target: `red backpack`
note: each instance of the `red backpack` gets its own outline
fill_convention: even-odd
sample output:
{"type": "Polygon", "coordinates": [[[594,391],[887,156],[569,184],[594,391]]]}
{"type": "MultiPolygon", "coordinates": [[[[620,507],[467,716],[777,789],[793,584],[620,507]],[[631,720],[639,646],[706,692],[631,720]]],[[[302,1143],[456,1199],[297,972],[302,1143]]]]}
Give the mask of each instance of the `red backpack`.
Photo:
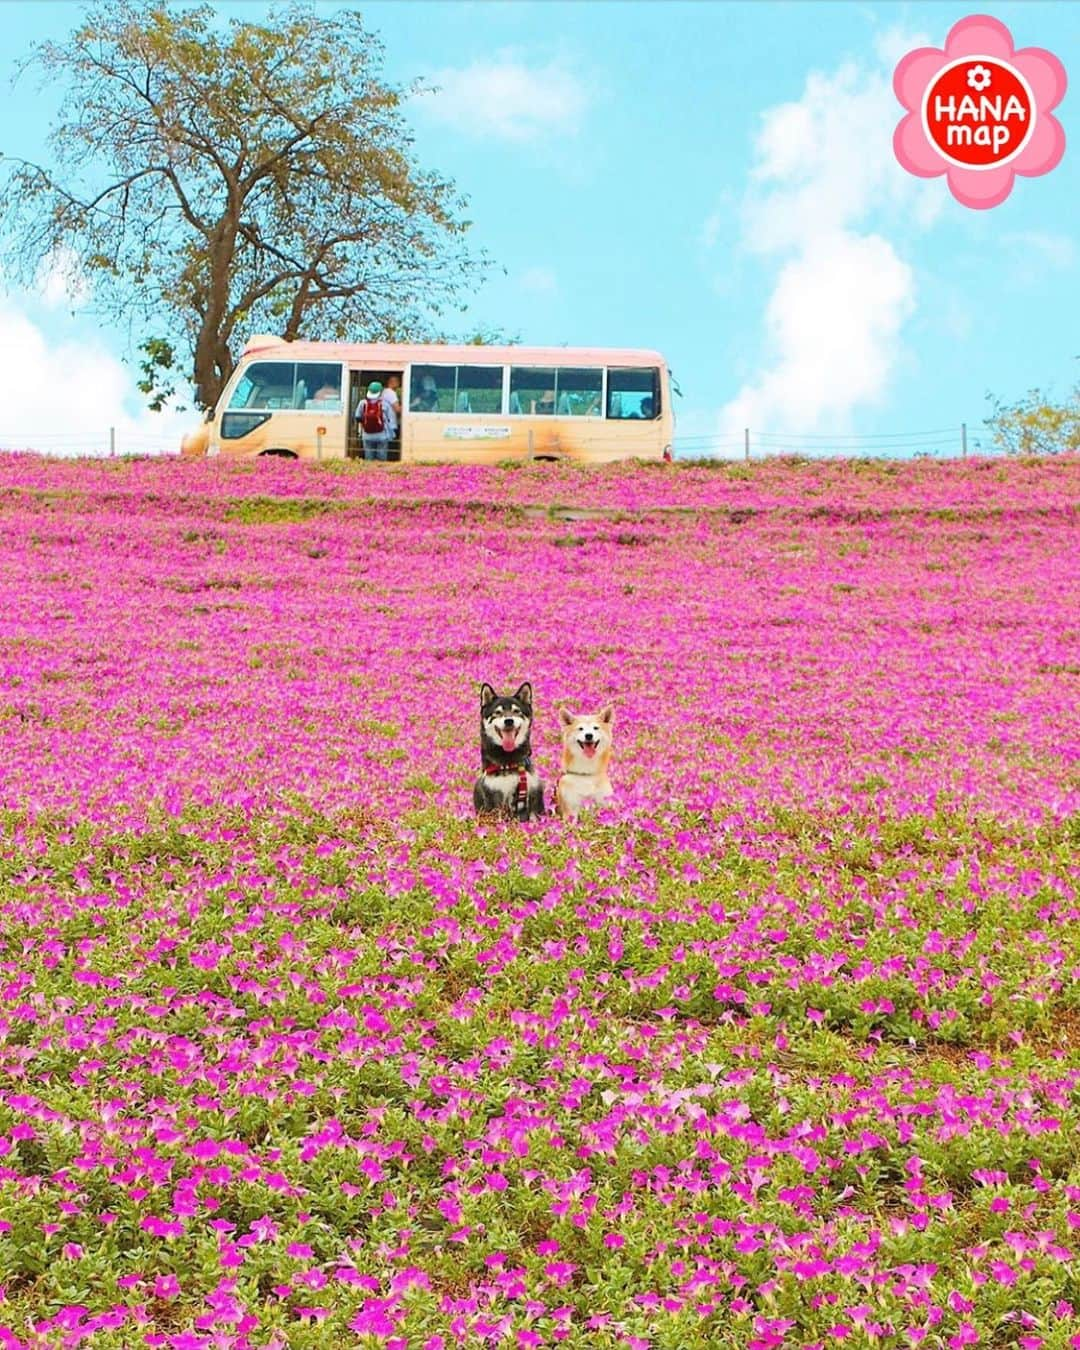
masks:
{"type": "Polygon", "coordinates": [[[361,413],[360,422],[362,431],[371,434],[382,434],[385,429],[382,397],[369,395],[365,399],[361,413]]]}

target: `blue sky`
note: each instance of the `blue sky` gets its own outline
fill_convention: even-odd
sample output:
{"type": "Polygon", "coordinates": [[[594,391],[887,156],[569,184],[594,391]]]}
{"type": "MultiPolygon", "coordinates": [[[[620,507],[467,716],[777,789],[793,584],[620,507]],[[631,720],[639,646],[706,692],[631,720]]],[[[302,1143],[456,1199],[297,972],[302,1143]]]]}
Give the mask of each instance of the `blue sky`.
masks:
{"type": "MultiPolygon", "coordinates": [[[[922,448],[955,450],[962,420],[978,441],[989,389],[1007,401],[1038,384],[1064,397],[1080,374],[1080,4],[1029,3],[967,8],[956,4],[760,3],[522,0],[385,1],[364,6],[367,23],[387,41],[387,74],[397,81],[423,75],[442,89],[410,106],[420,162],[452,177],[469,198],[474,240],[501,265],[463,323],[495,325],[536,343],[657,347],[666,354],[684,395],[677,403],[679,438],[686,449],[740,449],[743,426],[774,448],[873,444],[934,428],[956,429],[922,448]],[[1061,164],[1046,177],[1018,179],[1010,199],[980,213],[953,202],[943,179],[914,180],[893,159],[890,137],[902,112],[890,89],[894,64],[912,45],[941,45],[953,22],[982,8],[1008,25],[1018,46],[1045,46],[1060,56],[1075,85],[1057,111],[1070,143],[1061,164]]],[[[35,291],[0,294],[0,445],[37,443],[42,449],[92,448],[115,424],[124,448],[172,446],[177,422],[142,412],[121,341],[61,296],[54,277],[35,291]],[[71,398],[54,397],[58,357],[71,398]]],[[[11,58],[0,93],[0,152],[40,158],[56,97],[24,81],[10,90],[11,58]]],[[[8,2],[2,9],[12,59],[43,38],[60,39],[80,19],[80,4],[8,2]]],[[[216,5],[224,17],[256,17],[265,7],[253,0],[216,5]]]]}

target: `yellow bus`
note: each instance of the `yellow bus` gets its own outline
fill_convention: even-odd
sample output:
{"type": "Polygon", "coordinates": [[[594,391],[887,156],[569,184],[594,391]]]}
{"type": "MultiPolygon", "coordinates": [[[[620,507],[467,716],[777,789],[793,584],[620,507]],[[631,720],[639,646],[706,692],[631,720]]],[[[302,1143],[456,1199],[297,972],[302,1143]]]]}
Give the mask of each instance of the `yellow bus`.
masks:
{"type": "Polygon", "coordinates": [[[294,341],[263,336],[250,339],[216,406],[208,410],[200,427],[182,440],[182,455],[245,458],[270,455],[301,459],[362,458],[357,410],[371,381],[400,380],[400,425],[388,458],[406,461],[494,462],[528,458],[599,462],[632,458],[671,458],[674,424],[669,370],[659,352],[639,350],[426,344],[358,344],[294,341]]]}

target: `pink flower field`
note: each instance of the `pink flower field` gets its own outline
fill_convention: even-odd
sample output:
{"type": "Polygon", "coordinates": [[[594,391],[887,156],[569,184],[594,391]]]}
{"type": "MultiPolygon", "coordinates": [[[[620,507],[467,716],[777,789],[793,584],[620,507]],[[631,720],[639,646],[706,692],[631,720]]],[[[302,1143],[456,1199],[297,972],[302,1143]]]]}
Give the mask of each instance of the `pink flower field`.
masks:
{"type": "Polygon", "coordinates": [[[0,457],[0,1350],[296,1350],[566,1347],[594,1350],[770,1350],[774,1347],[1080,1347],[1080,584],[1080,460],[616,466],[426,467],[50,460],[0,457]],[[481,680],[506,690],[533,681],[537,765],[552,787],[558,764],[558,707],[616,706],[615,804],[590,818],[479,826],[471,814],[481,680]]]}

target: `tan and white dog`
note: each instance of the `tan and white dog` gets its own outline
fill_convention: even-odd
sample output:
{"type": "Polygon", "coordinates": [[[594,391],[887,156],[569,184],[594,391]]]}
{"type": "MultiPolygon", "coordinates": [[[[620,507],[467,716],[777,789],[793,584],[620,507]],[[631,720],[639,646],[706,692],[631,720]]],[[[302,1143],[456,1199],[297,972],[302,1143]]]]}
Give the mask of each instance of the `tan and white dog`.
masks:
{"type": "Polygon", "coordinates": [[[579,716],[560,708],[562,728],[562,774],[555,787],[556,811],[560,816],[574,819],[584,807],[601,803],[612,798],[613,790],[608,773],[612,750],[613,708],[609,705],[598,714],[579,716]]]}

